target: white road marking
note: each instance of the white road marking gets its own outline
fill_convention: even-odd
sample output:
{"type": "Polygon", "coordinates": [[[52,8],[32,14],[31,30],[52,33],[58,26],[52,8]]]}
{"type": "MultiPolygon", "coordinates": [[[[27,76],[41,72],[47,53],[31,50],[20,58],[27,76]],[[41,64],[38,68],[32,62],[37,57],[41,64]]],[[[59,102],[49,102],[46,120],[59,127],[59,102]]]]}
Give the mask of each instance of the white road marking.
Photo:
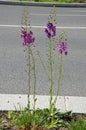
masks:
{"type": "MultiPolygon", "coordinates": [[[[80,26],[82,27],[74,26],[57,26],[58,29],[86,29],[86,26],[80,26]]],[[[1,24],[0,27],[15,28],[21,28],[21,25],[5,25],[1,24]]],[[[33,28],[40,28],[38,29],[46,28],[46,26],[30,26],[33,28]]]]}
{"type": "MultiPolygon", "coordinates": [[[[80,14],[82,15],[78,14],[57,14],[57,16],[61,17],[59,16],[64,17],[74,17],[72,16],[77,17],[82,17],[86,16],[86,14],[80,14]]],[[[34,14],[36,13],[32,13],[29,15],[36,16],[49,16],[51,14],[36,14],[38,13],[34,14]]]]}
{"type": "MultiPolygon", "coordinates": [[[[58,96],[58,98],[56,104],[56,108],[60,109],[60,111],[70,111],[70,110],[75,113],[86,113],[86,97],[72,96],[58,96]]],[[[21,94],[0,94],[0,110],[20,110],[20,108],[23,108],[27,106],[28,100],[27,95],[21,94]]],[[[36,108],[44,108],[49,107],[49,96],[45,95],[36,95],[37,100],[36,104],[36,108]]],[[[33,95],[30,96],[31,108],[33,104],[33,95]]],[[[52,97],[55,98],[55,96],[52,97]]]]}
{"type": "Polygon", "coordinates": [[[0,24],[0,27],[5,27],[14,28],[18,28],[22,26],[18,25],[8,25],[0,24]]]}

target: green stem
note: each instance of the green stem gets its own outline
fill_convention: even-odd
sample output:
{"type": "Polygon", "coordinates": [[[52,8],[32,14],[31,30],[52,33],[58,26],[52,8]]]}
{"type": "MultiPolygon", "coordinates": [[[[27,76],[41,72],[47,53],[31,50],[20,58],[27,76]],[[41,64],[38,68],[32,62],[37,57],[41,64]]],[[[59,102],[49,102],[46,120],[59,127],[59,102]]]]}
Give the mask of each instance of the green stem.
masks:
{"type": "Polygon", "coordinates": [[[30,103],[30,86],[31,88],[30,83],[30,78],[31,80],[30,73],[30,66],[31,68],[30,61],[30,45],[28,43],[28,106],[30,103]]]}
{"type": "Polygon", "coordinates": [[[52,115],[51,119],[51,123],[53,126],[54,118],[54,114],[53,116],[54,112],[54,109],[52,99],[53,101],[52,97],[53,99],[53,65],[52,61],[53,63],[52,59],[53,60],[52,47],[52,39],[50,39],[49,48],[49,53],[50,51],[49,55],[49,59],[50,71],[50,112],[52,115]]]}
{"type": "Polygon", "coordinates": [[[34,92],[33,97],[34,103],[33,108],[35,111],[36,101],[36,68],[34,56],[31,49],[30,50],[33,62],[33,67],[34,79],[34,92]]]}
{"type": "Polygon", "coordinates": [[[56,96],[54,100],[54,107],[55,105],[57,100],[59,89],[61,85],[62,74],[63,70],[62,72],[63,68],[63,65],[62,67],[63,58],[62,60],[63,56],[61,55],[59,58],[60,63],[59,64],[59,70],[58,74],[57,85],[56,96]]]}
{"type": "Polygon", "coordinates": [[[52,95],[53,83],[53,72],[52,59],[52,39],[50,39],[50,43],[49,46],[50,52],[49,56],[50,56],[49,60],[50,68],[50,108],[52,112],[52,95]]]}

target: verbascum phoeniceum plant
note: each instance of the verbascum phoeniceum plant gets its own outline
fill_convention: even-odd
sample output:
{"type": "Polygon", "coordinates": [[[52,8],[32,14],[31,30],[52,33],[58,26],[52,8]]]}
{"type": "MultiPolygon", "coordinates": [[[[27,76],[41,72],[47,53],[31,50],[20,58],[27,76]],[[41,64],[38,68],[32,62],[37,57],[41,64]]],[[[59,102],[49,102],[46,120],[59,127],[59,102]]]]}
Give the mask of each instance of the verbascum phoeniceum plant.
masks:
{"type": "Polygon", "coordinates": [[[36,109],[36,104],[37,100],[36,95],[36,84],[37,78],[36,69],[36,61],[34,52],[34,45],[36,40],[32,31],[31,24],[30,26],[30,21],[28,17],[28,11],[26,6],[25,8],[22,20],[21,35],[22,40],[23,40],[22,44],[25,48],[26,46],[27,56],[27,65],[28,83],[28,103],[27,107],[23,110],[22,110],[21,114],[17,117],[16,122],[17,126],[23,130],[41,130],[53,128],[58,128],[62,126],[64,126],[64,121],[62,120],[62,116],[64,116],[68,114],[70,114],[70,112],[66,112],[62,113],[57,110],[56,105],[59,89],[61,85],[61,81],[63,74],[63,56],[68,54],[67,39],[65,32],[63,32],[60,34],[57,33],[56,20],[56,9],[54,5],[51,10],[51,12],[49,16],[48,21],[44,30],[44,35],[45,35],[47,39],[47,43],[45,44],[46,48],[46,50],[47,66],[45,62],[43,62],[42,55],[38,49],[36,47],[35,49],[37,53],[37,55],[40,60],[41,64],[42,64],[45,71],[43,72],[47,73],[49,86],[49,96],[50,94],[49,102],[49,106],[48,108],[40,109],[36,109]],[[32,83],[32,79],[33,81],[33,107],[32,109],[30,105],[31,103],[30,98],[32,83]],[[56,93],[53,99],[53,91],[55,84],[56,86],[56,93]],[[58,62],[58,67],[57,65],[58,62]]]}
{"type": "MultiPolygon", "coordinates": [[[[55,5],[52,9],[50,14],[48,20],[45,30],[45,33],[47,37],[47,57],[48,65],[46,70],[48,70],[49,78],[48,76],[49,84],[49,92],[50,96],[49,105],[49,113],[51,116],[50,115],[50,120],[49,124],[47,123],[46,125],[48,128],[57,127],[59,123],[60,125],[61,120],[58,119],[60,118],[55,119],[55,116],[58,115],[58,110],[56,110],[56,105],[59,89],[61,85],[61,80],[63,76],[63,56],[68,54],[67,39],[67,37],[64,31],[60,34],[57,33],[56,22],[56,10],[55,5]],[[56,94],[54,98],[53,97],[53,93],[54,85],[56,85],[56,91],[55,89],[56,93],[56,94]],[[57,65],[58,62],[58,67],[57,65]]],[[[66,114],[68,113],[63,113],[66,114]]]]}

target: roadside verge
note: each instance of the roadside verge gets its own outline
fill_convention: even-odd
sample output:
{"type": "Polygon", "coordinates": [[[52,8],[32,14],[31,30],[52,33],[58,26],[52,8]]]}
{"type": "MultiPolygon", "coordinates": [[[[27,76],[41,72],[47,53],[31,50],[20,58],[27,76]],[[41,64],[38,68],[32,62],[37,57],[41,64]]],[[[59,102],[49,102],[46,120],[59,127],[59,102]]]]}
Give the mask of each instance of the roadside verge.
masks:
{"type": "Polygon", "coordinates": [[[0,0],[0,4],[7,5],[15,5],[28,6],[38,6],[51,7],[54,5],[57,7],[73,7],[71,8],[75,7],[79,8],[83,7],[81,8],[86,8],[86,3],[64,3],[50,2],[52,3],[48,2],[31,2],[17,1],[9,1],[5,0],[7,1],[3,0],[0,0]]]}

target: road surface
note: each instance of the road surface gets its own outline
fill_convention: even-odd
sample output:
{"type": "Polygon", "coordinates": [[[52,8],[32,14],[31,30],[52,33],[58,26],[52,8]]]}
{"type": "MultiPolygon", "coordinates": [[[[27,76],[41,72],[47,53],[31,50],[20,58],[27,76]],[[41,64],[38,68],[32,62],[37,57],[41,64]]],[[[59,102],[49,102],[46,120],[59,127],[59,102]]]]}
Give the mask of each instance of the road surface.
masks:
{"type": "MultiPolygon", "coordinates": [[[[24,8],[23,6],[4,5],[0,5],[0,93],[3,94],[27,94],[28,87],[27,86],[27,73],[25,72],[26,66],[26,60],[24,51],[24,47],[22,45],[22,41],[20,37],[21,22],[22,12],[24,8]]],[[[86,96],[86,8],[56,8],[57,10],[57,28],[58,34],[64,30],[67,34],[68,38],[67,37],[68,47],[68,54],[69,55],[64,58],[64,77],[62,81],[62,85],[59,92],[59,95],[63,96],[67,95],[68,96],[86,96]]],[[[30,16],[32,29],[34,32],[36,39],[36,43],[37,47],[42,51],[40,52],[45,52],[45,48],[44,47],[46,43],[44,32],[44,26],[47,26],[46,25],[51,8],[49,7],[31,7],[30,5],[29,10],[30,16]]],[[[39,65],[39,69],[38,76],[39,80],[37,83],[37,94],[40,95],[49,95],[46,77],[43,72],[43,71],[39,65]]],[[[54,88],[53,93],[55,95],[56,88],[54,88]]]]}

